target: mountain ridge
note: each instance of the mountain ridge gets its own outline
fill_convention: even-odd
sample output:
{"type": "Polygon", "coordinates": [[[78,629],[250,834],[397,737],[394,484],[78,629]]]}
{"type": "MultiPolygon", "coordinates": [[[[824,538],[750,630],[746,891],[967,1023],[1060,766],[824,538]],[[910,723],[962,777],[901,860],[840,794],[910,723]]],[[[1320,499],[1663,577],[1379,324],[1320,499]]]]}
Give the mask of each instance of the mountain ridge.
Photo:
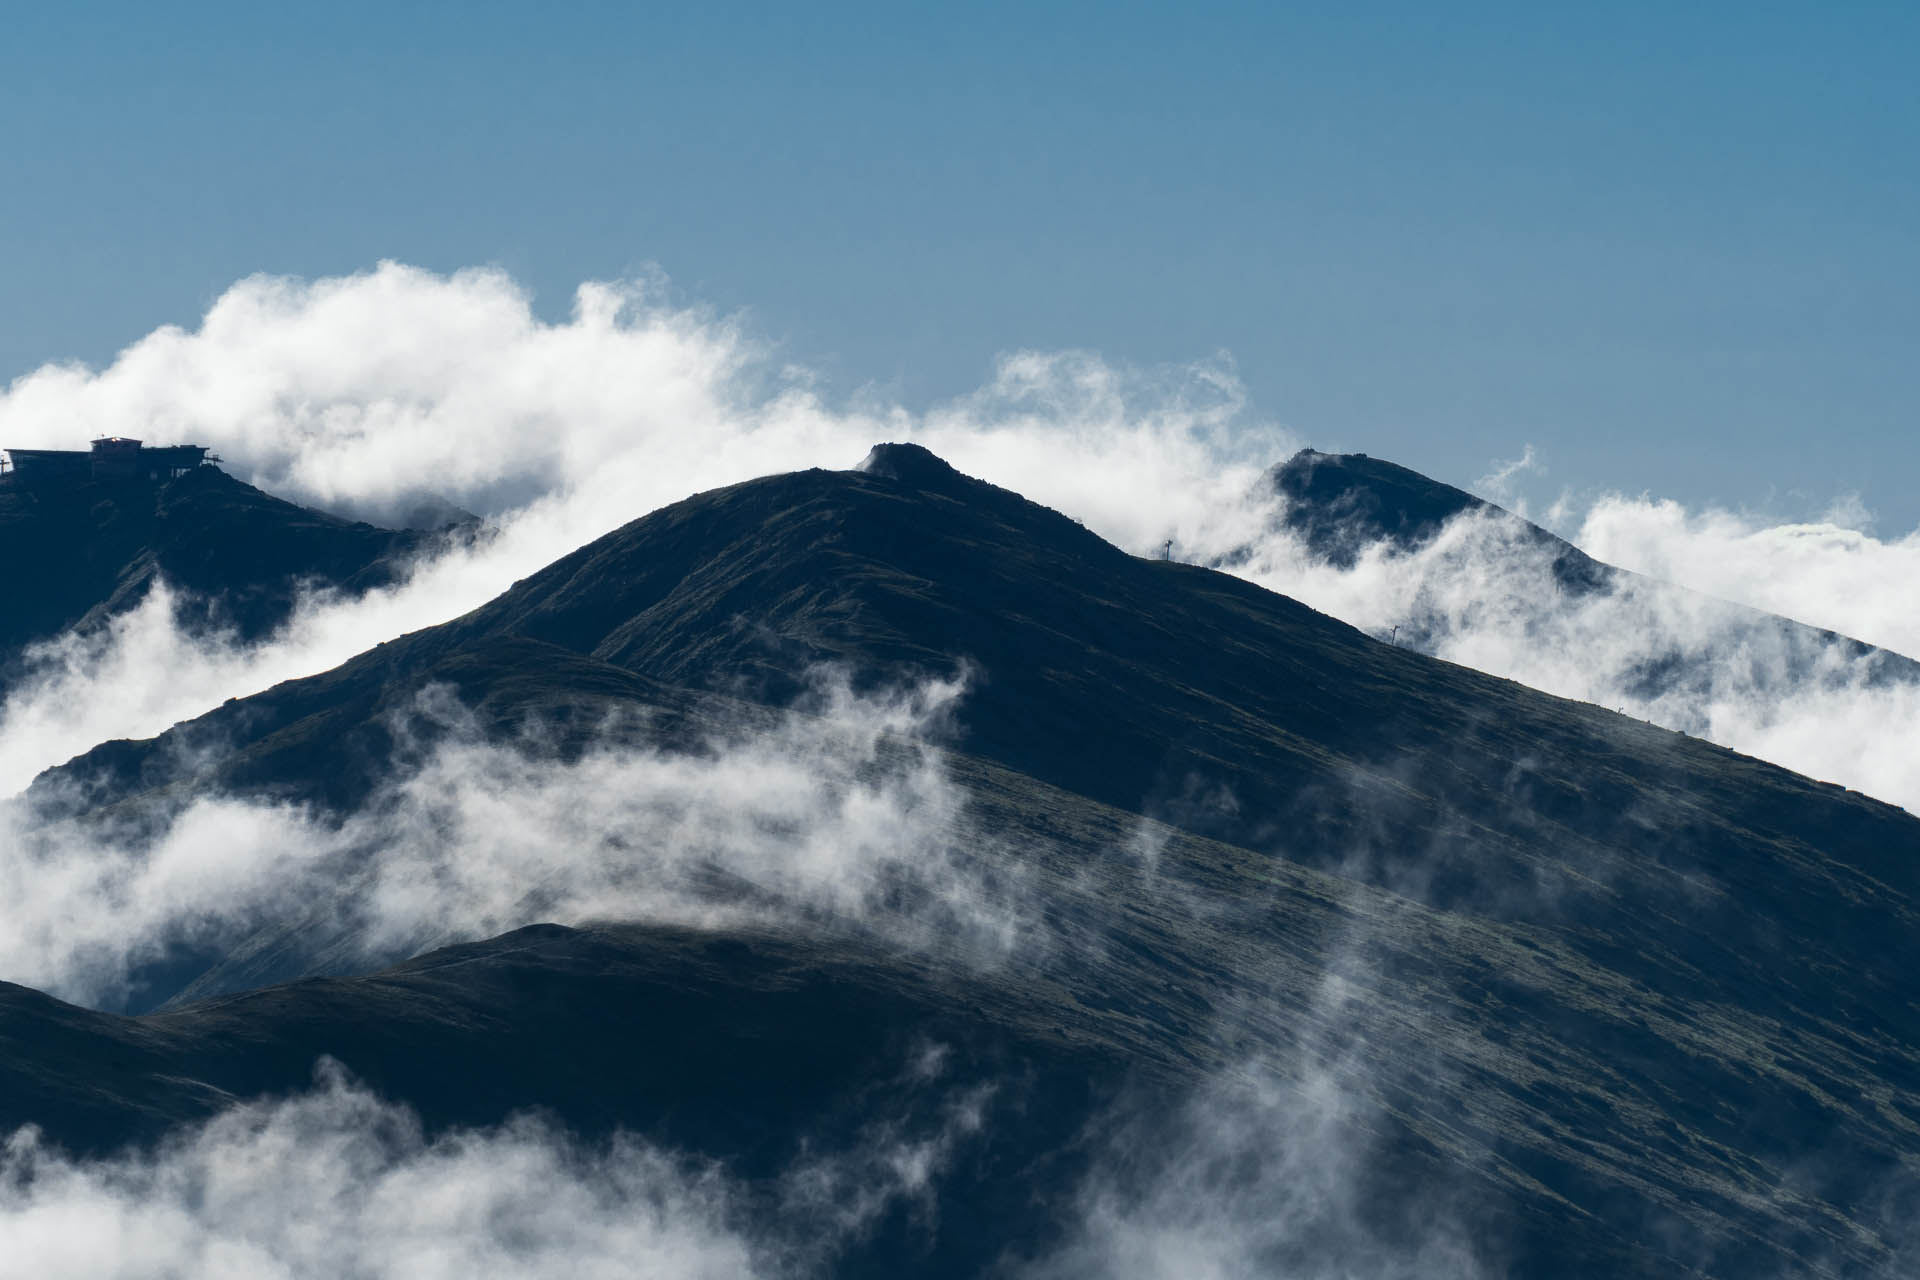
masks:
{"type": "MultiPolygon", "coordinates": [[[[607,708],[632,707],[636,749],[700,752],[712,717],[806,717],[806,678],[824,665],[866,691],[970,672],[941,760],[976,824],[1026,880],[1055,952],[977,979],[961,971],[963,1022],[985,1028],[1058,1027],[1019,1049],[1043,1075],[1095,1030],[1114,1064],[1163,1062],[1190,1081],[1248,1056],[1297,1063],[1332,1045],[1366,1114],[1430,1188],[1466,1172],[1498,1205],[1522,1275],[1557,1275],[1601,1257],[1628,1273],[1746,1275],[1831,1255],[1827,1274],[1857,1274],[1891,1256],[1875,1196],[1920,1141],[1920,1018],[1906,992],[1920,924],[1920,822],[1898,809],[1653,726],[1382,643],[1301,604],[1210,569],[1126,556],[1064,516],[897,446],[859,470],[794,472],[696,495],[591,542],[460,619],[389,642],[327,673],[277,686],[148,742],[105,747],[35,784],[46,804],[65,786],[111,814],[184,804],[207,792],[353,809],[396,769],[391,718],[426,688],[452,687],[490,739],[570,714],[580,733],[548,736],[556,760],[601,737],[607,708]],[[1816,1155],[1845,1175],[1797,1184],[1816,1155]]],[[[811,917],[787,924],[781,945],[853,949],[878,977],[931,961],[811,917]]],[[[257,992],[170,1007],[159,1020],[263,1005],[257,992]]],[[[348,978],[268,989],[288,1009],[348,978]]],[[[324,1035],[286,1051],[277,1086],[324,1045],[324,1035]]],[[[497,1083],[499,1108],[549,1086],[497,1083]]],[[[257,1023],[263,1054],[291,1033],[257,1023]]]]}
{"type": "Polygon", "coordinates": [[[92,481],[63,486],[0,486],[0,551],[11,567],[9,608],[0,618],[0,655],[13,655],[34,641],[96,628],[136,607],[162,581],[175,591],[175,621],[192,631],[227,630],[243,641],[256,641],[287,621],[301,592],[317,585],[353,595],[397,582],[411,558],[431,544],[428,536],[343,520],[269,495],[207,463],[163,483],[92,481]]]}
{"type": "MultiPolygon", "coordinates": [[[[1307,450],[1270,471],[1257,492],[1260,501],[1280,500],[1271,528],[1307,552],[1306,590],[1347,590],[1324,580],[1324,570],[1359,575],[1367,584],[1376,635],[1436,657],[1460,656],[1481,667],[1552,691],[1627,709],[1672,728],[1738,745],[1763,743],[1781,714],[1793,716],[1808,730],[1868,692],[1920,692],[1920,663],[1890,649],[1598,561],[1565,540],[1492,503],[1391,463],[1358,455],[1327,455],[1307,450]]],[[[1786,750],[1778,758],[1809,771],[1830,768],[1822,756],[1786,750]]],[[[1243,569],[1268,553],[1253,544],[1223,559],[1223,567],[1243,569]]]]}

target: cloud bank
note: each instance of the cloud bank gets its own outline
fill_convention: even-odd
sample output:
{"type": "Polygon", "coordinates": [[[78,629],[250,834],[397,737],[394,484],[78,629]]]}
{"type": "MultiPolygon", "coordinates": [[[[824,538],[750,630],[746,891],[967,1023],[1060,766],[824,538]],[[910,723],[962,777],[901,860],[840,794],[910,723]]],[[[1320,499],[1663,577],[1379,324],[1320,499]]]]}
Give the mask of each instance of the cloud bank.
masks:
{"type": "Polygon", "coordinates": [[[913,437],[959,465],[1075,514],[1128,545],[1143,548],[1173,537],[1202,546],[1250,535],[1258,518],[1239,501],[1267,460],[1289,446],[1283,434],[1245,424],[1239,387],[1224,363],[1138,374],[1115,369],[1084,353],[1010,355],[978,393],[918,416],[884,404],[831,405],[731,321],[665,304],[644,284],[583,285],[569,321],[541,322],[523,292],[499,271],[466,271],[447,277],[389,263],[363,275],[310,282],[256,276],[229,289],[195,331],[161,328],[100,371],[52,365],[19,377],[0,397],[0,440],[26,447],[67,447],[99,433],[211,444],[236,476],[299,502],[389,520],[431,494],[490,517],[500,535],[418,567],[411,581],[352,603],[314,597],[281,635],[256,649],[173,636],[160,601],[102,636],[60,641],[37,652],[0,713],[0,794],[107,737],[146,737],[226,699],[332,666],[378,641],[476,608],[520,578],[603,533],[691,493],[767,474],[816,466],[853,467],[877,440],[913,437]]]}
{"type": "Polygon", "coordinates": [[[540,1120],[521,1116],[494,1127],[427,1135],[410,1110],[382,1100],[323,1061],[314,1090],[290,1098],[241,1104],[169,1138],[154,1152],[75,1162],[24,1129],[0,1142],[0,1277],[102,1279],[191,1275],[213,1280],[330,1280],[342,1276],[426,1280],[487,1276],[532,1279],[649,1275],[728,1280],[823,1275],[841,1250],[895,1206],[923,1197],[955,1149],[980,1132],[985,1092],[949,1088],[918,1114],[874,1122],[847,1147],[803,1153],[769,1186],[748,1185],[717,1164],[619,1133],[603,1143],[584,1143],[540,1120]]]}
{"type": "Polygon", "coordinates": [[[211,307],[198,331],[164,327],[127,349],[105,370],[53,365],[17,378],[0,399],[0,440],[47,448],[110,432],[212,444],[235,474],[280,494],[321,506],[394,514],[424,491],[493,517],[534,510],[563,527],[552,534],[560,551],[692,492],[777,471],[854,464],[874,442],[909,434],[962,468],[1018,487],[1141,546],[1163,536],[1201,537],[1286,441],[1245,422],[1240,387],[1226,362],[1137,374],[1115,369],[1084,353],[1009,355],[979,392],[916,417],[885,403],[826,404],[803,371],[781,365],[734,322],[665,303],[644,283],[583,285],[571,318],[557,325],[536,319],[527,296],[502,272],[478,269],[444,277],[389,262],[363,275],[310,282],[259,276],[237,283],[211,307]],[[1135,501],[1144,493],[1163,495],[1148,511],[1135,501]]]}
{"type": "Polygon", "coordinates": [[[1718,508],[1693,513],[1673,501],[1611,495],[1596,501],[1582,517],[1575,540],[1596,558],[1658,578],[1684,583],[1708,594],[1816,625],[1910,656],[1920,655],[1920,619],[1914,574],[1920,570],[1920,531],[1884,541],[1858,527],[1868,514],[1842,503],[1822,522],[1773,525],[1718,508]]]}
{"type": "Polygon", "coordinates": [[[935,945],[989,964],[1024,941],[1016,864],[972,822],[963,790],[949,779],[938,741],[962,687],[956,680],[858,697],[826,678],[810,702],[767,723],[717,724],[690,750],[637,745],[633,727],[614,722],[585,751],[564,757],[536,738],[490,742],[445,690],[430,688],[395,732],[424,743],[367,803],[342,820],[293,805],[202,794],[180,808],[49,819],[21,800],[0,809],[1,976],[84,1004],[119,1008],[138,998],[141,971],[185,950],[221,954],[260,928],[302,929],[300,953],[357,971],[455,941],[490,936],[536,921],[645,920],[712,926],[753,921],[863,928],[898,944],[935,945]]]}
{"type": "MultiPolygon", "coordinates": [[[[655,282],[582,285],[568,320],[544,322],[509,276],[487,269],[442,276],[389,262],[360,275],[312,281],[260,276],[233,285],[194,330],[160,328],[104,369],[52,365],[18,377],[0,397],[0,441],[61,446],[100,432],[210,443],[240,477],[304,502],[376,517],[404,511],[428,492],[490,516],[502,536],[421,566],[411,582],[352,604],[315,597],[282,635],[260,648],[181,641],[155,606],[103,635],[49,645],[0,712],[0,791],[108,736],[146,736],[222,700],[332,665],[380,639],[460,613],[591,538],[691,492],[786,469],[851,466],[879,439],[915,439],[960,467],[1069,513],[1126,549],[1208,563],[1252,547],[1237,571],[1381,635],[1420,616],[1447,622],[1433,653],[1566,695],[1602,703],[1911,806],[1918,804],[1911,694],[1874,685],[1867,671],[1824,669],[1808,675],[1711,611],[1629,597],[1604,607],[1561,599],[1498,531],[1470,527],[1405,562],[1381,553],[1341,576],[1311,562],[1275,528],[1258,476],[1297,442],[1250,412],[1229,360],[1136,372],[1083,353],[1015,353],[1002,359],[979,392],[916,414],[868,393],[836,402],[733,319],[670,303],[655,282]],[[1676,655],[1726,672],[1685,698],[1646,696],[1635,682],[1648,664],[1676,655]]],[[[1893,648],[1920,651],[1920,533],[1886,541],[1833,524],[1775,527],[1647,499],[1604,498],[1574,522],[1579,543],[1601,558],[1893,648]]],[[[1526,452],[1482,477],[1494,489],[1536,462],[1526,452]]]]}

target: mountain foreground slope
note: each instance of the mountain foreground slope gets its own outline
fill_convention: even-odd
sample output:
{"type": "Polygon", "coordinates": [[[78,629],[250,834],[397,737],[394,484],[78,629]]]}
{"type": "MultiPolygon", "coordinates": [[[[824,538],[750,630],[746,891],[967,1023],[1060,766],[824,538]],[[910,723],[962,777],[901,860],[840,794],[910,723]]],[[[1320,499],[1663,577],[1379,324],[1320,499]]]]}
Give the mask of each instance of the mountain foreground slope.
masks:
{"type": "MultiPolygon", "coordinates": [[[[493,1124],[520,1107],[547,1107],[586,1133],[624,1127],[772,1178],[784,1152],[852,1140],[887,1059],[933,1043],[996,1098],[920,1214],[903,1207],[834,1254],[836,1270],[959,1274],[1088,1256],[1075,1228],[1093,1203],[1180,1217],[1153,1179],[1256,1216],[1301,1181],[1339,1209],[1254,1238],[1248,1266],[1428,1271],[1433,1250],[1465,1241],[1475,1274],[1883,1274],[1898,1263],[1920,1132],[1920,1016],[1911,999],[1920,823],[1898,809],[1639,722],[1383,644],[1295,602],[1203,568],[1126,556],[1065,517],[957,472],[919,447],[889,444],[854,472],[802,472],[717,490],[647,516],[557,562],[473,613],[226,707],[150,742],[108,744],[38,782],[31,802],[75,821],[166,821],[208,794],[300,807],[340,825],[391,812],[394,783],[439,748],[475,736],[566,765],[612,750],[694,760],[728,750],[719,726],[813,721],[821,669],[870,694],[958,676],[967,684],[932,757],[966,800],[943,873],[986,886],[1016,939],[1000,952],[939,929],[895,931],[871,903],[726,915],[770,891],[730,866],[713,879],[705,930],[614,922],[466,943],[360,978],[376,961],[342,902],[301,902],[239,936],[178,946],[145,974],[133,1017],[83,1011],[14,987],[0,1003],[0,1117],[92,1151],[158,1133],[243,1097],[298,1088],[323,1053],[440,1124],[493,1124]],[[422,726],[413,710],[437,689],[472,713],[422,726]],[[763,1059],[807,1064],[790,1089],[765,1080],[763,1059]]],[[[371,822],[333,868],[351,886],[409,837],[371,822]]],[[[925,890],[910,859],[879,896],[894,905],[925,890]]],[[[928,747],[891,729],[871,768],[928,747]]],[[[611,831],[586,857],[622,857],[624,833],[611,831]]]]}

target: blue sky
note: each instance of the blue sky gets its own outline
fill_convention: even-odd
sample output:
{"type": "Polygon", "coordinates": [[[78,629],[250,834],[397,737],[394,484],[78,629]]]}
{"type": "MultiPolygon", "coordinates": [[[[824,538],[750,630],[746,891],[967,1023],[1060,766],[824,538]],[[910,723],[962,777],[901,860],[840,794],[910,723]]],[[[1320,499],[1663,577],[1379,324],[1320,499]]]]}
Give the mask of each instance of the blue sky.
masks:
{"type": "Polygon", "coordinates": [[[659,266],[684,297],[734,310],[847,393],[871,383],[915,405],[977,386],[1000,350],[1082,348],[1143,366],[1232,353],[1257,411],[1327,448],[1364,450],[1466,484],[1531,443],[1547,469],[1527,490],[1608,487],[1806,515],[1857,492],[1891,535],[1920,525],[1920,241],[1920,5],[1890,4],[1159,6],[696,6],[338,5],[7,6],[0,48],[0,116],[7,134],[0,213],[0,376],[66,357],[97,363],[161,322],[192,323],[217,293],[247,273],[349,273],[389,257],[437,269],[497,263],[563,315],[576,282],[659,266]]]}

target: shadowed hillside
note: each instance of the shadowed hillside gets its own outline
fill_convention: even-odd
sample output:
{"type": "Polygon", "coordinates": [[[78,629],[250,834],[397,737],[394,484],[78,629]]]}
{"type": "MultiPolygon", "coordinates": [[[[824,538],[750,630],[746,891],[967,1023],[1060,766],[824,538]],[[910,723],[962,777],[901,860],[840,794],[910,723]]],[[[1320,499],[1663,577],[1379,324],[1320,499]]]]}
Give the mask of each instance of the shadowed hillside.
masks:
{"type": "Polygon", "coordinates": [[[246,640],[258,639],[285,621],[302,586],[334,587],[352,594],[389,584],[424,536],[350,522],[272,497],[208,465],[161,484],[95,481],[64,485],[0,487],[0,555],[8,565],[7,606],[0,614],[0,655],[10,656],[30,642],[97,625],[136,606],[158,580],[180,593],[175,609],[188,627],[230,629],[246,640]]]}
{"type": "MultiPolygon", "coordinates": [[[[1282,518],[1322,559],[1349,568],[1364,550],[1383,540],[1402,552],[1414,550],[1432,540],[1448,521],[1462,514],[1498,508],[1473,495],[1387,461],[1360,454],[1335,455],[1305,448],[1267,474],[1268,483],[1287,503],[1282,518]]],[[[1580,558],[1578,550],[1540,529],[1537,533],[1580,558]]],[[[1580,561],[1569,559],[1569,568],[1577,570],[1580,561]]]]}
{"type": "MultiPolygon", "coordinates": [[[[424,958],[377,977],[302,982],[124,1021],[13,990],[0,1021],[19,1109],[4,1114],[96,1148],[254,1091],[293,1088],[323,1051],[443,1123],[485,1122],[539,1104],[594,1132],[622,1124],[753,1166],[859,1096],[893,1030],[910,1026],[1039,1091],[1038,1123],[1000,1126],[952,1187],[956,1222],[1006,1220],[997,1248],[1043,1249],[1124,1098],[1172,1107],[1236,1072],[1270,1072],[1304,1111],[1323,1077],[1351,1102],[1337,1136],[1362,1157],[1344,1191],[1374,1239],[1420,1231],[1394,1208],[1450,1202],[1507,1274],[1877,1274],[1896,1257],[1889,1212],[1920,1142],[1920,1016],[1907,993],[1920,923],[1920,823],[1894,807],[1626,718],[1386,645],[1290,600],[1205,568],[1128,557],[1063,516],[956,472],[917,446],[883,445],[858,472],[800,472],[713,491],[647,516],[558,561],[475,612],[223,708],[149,743],[110,743],[36,784],[34,802],[124,820],[217,793],[310,803],[342,816],[376,802],[403,753],[396,722],[429,686],[449,687],[495,739],[546,725],[540,748],[566,760],[625,707],[632,741],[665,752],[701,750],[703,723],[806,708],[810,674],[830,666],[864,689],[968,672],[945,757],[988,868],[1018,889],[1035,943],[994,964],[885,940],[856,920],[793,922],[730,953],[716,936],[545,931],[424,958]],[[788,1089],[761,1080],[762,1060],[809,1062],[788,1089]],[[440,1092],[434,1064],[459,1061],[463,1084],[440,1092]]],[[[351,968],[327,920],[293,918],[220,955],[189,956],[151,980],[150,1003],[351,968]]],[[[991,1257],[926,1223],[876,1237],[858,1265],[975,1275],[991,1257]]]]}

